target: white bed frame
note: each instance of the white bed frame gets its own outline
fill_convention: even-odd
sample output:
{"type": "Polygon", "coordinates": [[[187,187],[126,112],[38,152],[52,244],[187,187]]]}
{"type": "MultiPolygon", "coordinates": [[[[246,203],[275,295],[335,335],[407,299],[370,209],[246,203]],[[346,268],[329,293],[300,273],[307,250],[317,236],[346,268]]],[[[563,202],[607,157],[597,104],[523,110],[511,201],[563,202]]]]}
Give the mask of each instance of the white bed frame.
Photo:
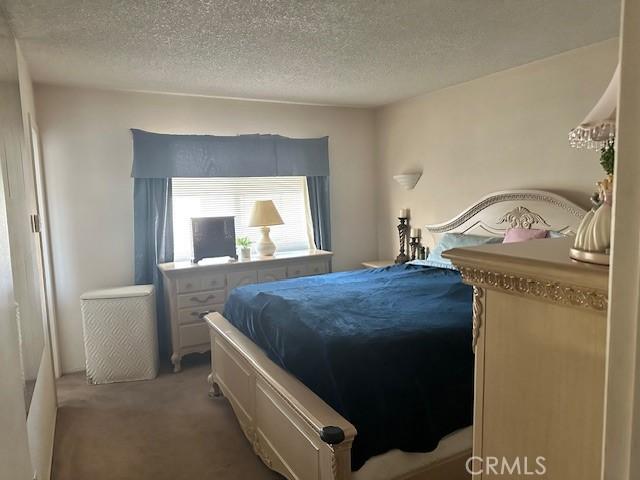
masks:
{"type": "MultiPolygon", "coordinates": [[[[218,313],[211,313],[205,317],[210,328],[211,338],[212,372],[209,377],[212,397],[224,394],[229,401],[247,438],[266,466],[291,480],[352,480],[350,449],[356,433],[356,428],[299,381],[274,363],[256,345],[218,313]]],[[[566,233],[575,232],[585,210],[556,194],[535,190],[508,190],[487,195],[447,222],[426,226],[427,230],[436,235],[448,232],[500,235],[509,227],[550,229],[566,233]]],[[[471,452],[470,442],[468,446],[444,459],[409,469],[396,476],[393,480],[454,480],[470,478],[465,469],[465,463],[471,452]]]]}

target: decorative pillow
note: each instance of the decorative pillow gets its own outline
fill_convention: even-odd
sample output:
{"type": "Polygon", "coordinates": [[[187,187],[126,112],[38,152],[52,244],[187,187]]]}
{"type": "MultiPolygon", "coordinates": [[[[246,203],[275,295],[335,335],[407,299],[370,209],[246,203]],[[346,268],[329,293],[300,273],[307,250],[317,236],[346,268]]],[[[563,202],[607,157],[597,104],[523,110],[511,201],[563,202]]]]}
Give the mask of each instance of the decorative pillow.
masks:
{"type": "Polygon", "coordinates": [[[548,238],[564,238],[572,235],[571,233],[567,234],[564,233],[559,231],[551,230],[549,231],[548,232],[548,238]]]}
{"type": "Polygon", "coordinates": [[[501,243],[502,237],[493,237],[474,235],[469,235],[454,233],[445,233],[437,244],[429,254],[427,260],[420,260],[418,264],[428,266],[457,270],[451,261],[442,257],[442,253],[453,248],[478,246],[486,244],[501,243]]]}
{"type": "Polygon", "coordinates": [[[521,242],[534,239],[539,239],[546,238],[549,232],[547,230],[537,229],[511,228],[506,231],[503,242],[504,244],[521,242]]]}

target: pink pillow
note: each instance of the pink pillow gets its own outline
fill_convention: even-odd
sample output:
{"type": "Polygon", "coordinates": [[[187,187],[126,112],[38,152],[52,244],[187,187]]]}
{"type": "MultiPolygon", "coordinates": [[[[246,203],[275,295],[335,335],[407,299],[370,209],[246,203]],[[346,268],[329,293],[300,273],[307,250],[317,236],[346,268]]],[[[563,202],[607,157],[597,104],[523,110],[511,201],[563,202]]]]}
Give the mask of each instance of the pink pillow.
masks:
{"type": "Polygon", "coordinates": [[[548,230],[537,229],[511,228],[506,231],[503,242],[504,244],[511,243],[521,242],[534,239],[539,239],[546,238],[548,234],[548,230]]]}

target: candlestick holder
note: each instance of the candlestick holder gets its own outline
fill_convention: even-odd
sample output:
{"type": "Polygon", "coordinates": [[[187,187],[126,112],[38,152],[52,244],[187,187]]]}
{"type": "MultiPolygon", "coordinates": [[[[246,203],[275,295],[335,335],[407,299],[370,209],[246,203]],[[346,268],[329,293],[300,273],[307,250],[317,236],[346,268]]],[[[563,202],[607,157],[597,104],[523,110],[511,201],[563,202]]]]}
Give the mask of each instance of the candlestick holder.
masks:
{"type": "Polygon", "coordinates": [[[397,227],[398,229],[400,244],[400,252],[395,261],[396,264],[403,264],[409,261],[409,257],[405,253],[405,249],[407,236],[407,232],[409,228],[408,223],[408,217],[398,217],[399,223],[397,227]]]}
{"type": "Polygon", "coordinates": [[[410,253],[411,260],[416,260],[416,254],[418,247],[420,243],[420,237],[410,237],[409,239],[410,253]]]}

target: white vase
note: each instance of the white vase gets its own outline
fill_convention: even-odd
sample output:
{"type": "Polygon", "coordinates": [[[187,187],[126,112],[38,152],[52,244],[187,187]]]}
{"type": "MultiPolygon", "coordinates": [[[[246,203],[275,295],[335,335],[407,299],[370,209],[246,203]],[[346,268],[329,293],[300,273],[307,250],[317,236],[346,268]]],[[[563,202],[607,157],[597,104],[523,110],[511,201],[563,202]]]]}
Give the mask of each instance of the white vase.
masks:
{"type": "Polygon", "coordinates": [[[612,210],[609,202],[605,201],[596,211],[591,222],[589,248],[590,251],[600,252],[604,252],[610,248],[612,210]]]}
{"type": "Polygon", "coordinates": [[[595,209],[592,209],[585,215],[580,224],[577,230],[574,242],[574,248],[581,250],[586,250],[586,239],[588,235],[590,224],[595,212],[595,209]]]}
{"type": "Polygon", "coordinates": [[[240,255],[239,255],[241,260],[249,260],[251,257],[251,248],[249,247],[241,247],[240,250],[240,255]]]}
{"type": "Polygon", "coordinates": [[[603,193],[605,201],[598,207],[588,212],[583,219],[577,231],[574,243],[574,248],[584,251],[589,252],[605,253],[610,248],[612,211],[611,208],[611,192],[607,191],[603,193]]]}

